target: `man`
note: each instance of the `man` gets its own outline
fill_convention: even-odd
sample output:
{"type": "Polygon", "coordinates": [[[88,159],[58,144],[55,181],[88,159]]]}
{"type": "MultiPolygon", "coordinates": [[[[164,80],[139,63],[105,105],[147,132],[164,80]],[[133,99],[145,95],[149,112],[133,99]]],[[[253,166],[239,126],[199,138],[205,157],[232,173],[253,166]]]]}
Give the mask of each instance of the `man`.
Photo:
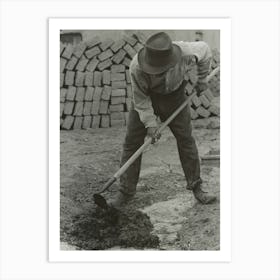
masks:
{"type": "MultiPolygon", "coordinates": [[[[133,59],[130,66],[130,72],[132,83],[133,100],[128,122],[121,161],[122,166],[144,142],[145,136],[152,137],[152,143],[158,140],[160,136],[157,132],[158,126],[156,119],[158,115],[162,121],[165,121],[184,101],[186,97],[184,89],[186,84],[185,77],[187,67],[191,63],[196,63],[198,68],[198,82],[196,88],[198,93],[207,88],[206,79],[210,67],[211,53],[208,45],[204,42],[182,42],[172,43],[170,38],[164,31],[151,36],[147,41],[145,45],[133,59]]],[[[170,124],[169,126],[177,141],[177,145],[181,163],[187,183],[187,188],[193,191],[195,197],[200,203],[207,204],[213,202],[215,197],[204,192],[201,188],[202,181],[200,177],[200,163],[197,148],[192,133],[190,110],[187,105],[170,124]]],[[[120,178],[120,187],[117,195],[111,203],[114,207],[119,208],[135,195],[136,187],[139,177],[141,161],[141,155],[127,170],[120,178]]]]}

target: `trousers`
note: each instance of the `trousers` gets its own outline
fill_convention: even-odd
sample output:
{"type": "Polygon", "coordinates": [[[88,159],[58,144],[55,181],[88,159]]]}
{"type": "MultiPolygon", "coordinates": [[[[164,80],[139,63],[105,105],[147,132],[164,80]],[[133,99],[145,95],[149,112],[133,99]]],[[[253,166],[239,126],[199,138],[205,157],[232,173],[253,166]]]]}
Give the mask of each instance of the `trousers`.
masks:
{"type": "MultiPolygon", "coordinates": [[[[170,130],[176,138],[178,151],[180,160],[188,186],[191,188],[194,184],[201,183],[200,174],[200,164],[197,147],[194,139],[192,133],[190,110],[188,104],[174,119],[169,125],[170,130]]],[[[124,142],[120,165],[122,166],[144,142],[147,132],[147,130],[144,125],[140,120],[138,112],[134,108],[133,103],[129,114],[126,134],[124,142]]],[[[150,91],[150,95],[155,115],[159,116],[162,122],[163,122],[185,101],[186,97],[184,90],[183,84],[177,91],[164,95],[150,91]]],[[[127,170],[120,178],[120,183],[119,190],[124,194],[132,196],[136,193],[136,188],[139,178],[142,156],[140,156],[127,170]]]]}

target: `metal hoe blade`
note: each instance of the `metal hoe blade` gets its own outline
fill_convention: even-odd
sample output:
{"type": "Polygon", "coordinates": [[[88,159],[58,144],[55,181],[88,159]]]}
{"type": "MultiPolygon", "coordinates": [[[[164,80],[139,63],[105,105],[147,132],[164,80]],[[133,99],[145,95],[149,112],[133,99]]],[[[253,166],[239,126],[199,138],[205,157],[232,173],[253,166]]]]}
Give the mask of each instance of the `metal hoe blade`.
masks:
{"type": "Polygon", "coordinates": [[[102,195],[98,194],[94,194],[93,196],[95,204],[101,208],[106,210],[110,207],[109,206],[106,201],[106,200],[102,195]]]}

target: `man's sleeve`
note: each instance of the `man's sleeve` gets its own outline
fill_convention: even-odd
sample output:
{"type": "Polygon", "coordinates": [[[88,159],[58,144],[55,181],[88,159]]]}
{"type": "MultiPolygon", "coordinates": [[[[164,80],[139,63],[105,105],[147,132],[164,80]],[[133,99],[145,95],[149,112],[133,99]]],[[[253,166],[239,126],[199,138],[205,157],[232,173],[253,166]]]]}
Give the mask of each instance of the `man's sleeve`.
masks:
{"type": "Polygon", "coordinates": [[[139,114],[140,119],[146,128],[151,127],[157,127],[156,117],[154,113],[150,96],[148,94],[148,82],[147,78],[143,72],[134,65],[134,61],[132,61],[132,63],[130,67],[130,71],[132,87],[133,99],[134,107],[135,109],[139,114]]]}
{"type": "Polygon", "coordinates": [[[199,42],[192,42],[191,41],[190,46],[192,53],[196,56],[197,60],[198,72],[198,78],[199,78],[198,82],[206,82],[206,78],[209,72],[211,64],[212,54],[208,44],[202,41],[197,41],[199,42]]]}
{"type": "Polygon", "coordinates": [[[205,82],[210,69],[212,54],[210,49],[207,43],[203,41],[198,41],[196,42],[176,42],[181,48],[184,56],[194,55],[195,56],[197,60],[198,72],[198,78],[199,78],[198,82],[205,82]]]}

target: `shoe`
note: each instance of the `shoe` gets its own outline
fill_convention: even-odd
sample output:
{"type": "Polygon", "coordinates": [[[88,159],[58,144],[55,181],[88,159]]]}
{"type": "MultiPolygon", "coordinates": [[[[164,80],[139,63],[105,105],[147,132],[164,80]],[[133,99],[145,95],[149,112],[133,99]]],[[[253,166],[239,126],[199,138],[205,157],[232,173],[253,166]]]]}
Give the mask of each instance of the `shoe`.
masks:
{"type": "Polygon", "coordinates": [[[193,193],[195,197],[200,203],[205,204],[210,204],[216,201],[216,196],[208,194],[208,193],[202,190],[200,184],[193,189],[193,193]]]}
{"type": "Polygon", "coordinates": [[[117,192],[115,199],[114,197],[111,201],[108,202],[109,206],[113,207],[117,209],[118,209],[125,205],[128,201],[132,199],[133,196],[127,195],[119,191],[118,190],[118,194],[117,192]]]}

